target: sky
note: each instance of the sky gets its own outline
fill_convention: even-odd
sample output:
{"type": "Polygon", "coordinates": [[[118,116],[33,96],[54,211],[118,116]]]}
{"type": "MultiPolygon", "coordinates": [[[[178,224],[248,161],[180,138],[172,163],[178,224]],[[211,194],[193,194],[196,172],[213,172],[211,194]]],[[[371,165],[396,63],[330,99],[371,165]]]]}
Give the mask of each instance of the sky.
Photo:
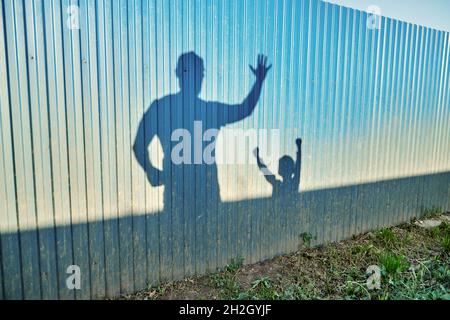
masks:
{"type": "Polygon", "coordinates": [[[325,0],[323,1],[334,3],[348,7],[355,8],[361,10],[366,10],[369,6],[374,5],[380,7],[382,15],[388,17],[393,18],[412,23],[450,32],[450,20],[449,16],[450,8],[450,0],[325,0]]]}

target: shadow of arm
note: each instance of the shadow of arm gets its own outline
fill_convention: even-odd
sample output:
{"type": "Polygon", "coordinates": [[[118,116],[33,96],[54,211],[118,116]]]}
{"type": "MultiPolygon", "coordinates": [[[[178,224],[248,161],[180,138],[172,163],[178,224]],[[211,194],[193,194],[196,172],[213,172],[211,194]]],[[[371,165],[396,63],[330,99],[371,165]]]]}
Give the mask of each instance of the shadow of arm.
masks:
{"type": "Polygon", "coordinates": [[[257,147],[254,152],[257,162],[258,167],[263,174],[266,180],[273,186],[274,186],[276,182],[276,178],[274,174],[269,170],[265,164],[264,164],[259,155],[259,150],[257,147]]]}
{"type": "Polygon", "coordinates": [[[262,82],[256,81],[248,95],[241,104],[233,105],[228,105],[219,103],[218,106],[224,114],[225,110],[223,109],[227,109],[228,115],[227,119],[225,119],[226,124],[234,123],[242,120],[250,116],[253,112],[259,100],[262,86],[262,82]]]}
{"type": "Polygon", "coordinates": [[[294,186],[297,188],[299,188],[300,183],[301,169],[301,151],[302,141],[301,139],[297,139],[296,141],[297,147],[296,162],[295,166],[294,179],[294,186]]]}
{"type": "Polygon", "coordinates": [[[260,98],[262,86],[268,73],[272,66],[267,66],[267,57],[262,55],[258,55],[258,60],[256,68],[253,68],[250,64],[250,69],[255,76],[256,80],[252,88],[247,96],[241,104],[235,105],[217,104],[221,112],[224,113],[225,109],[228,113],[228,117],[225,120],[225,124],[230,124],[242,120],[246,118],[252,114],[260,98]]]}
{"type": "Polygon", "coordinates": [[[133,151],[136,158],[140,166],[143,168],[147,175],[149,181],[152,186],[157,186],[161,185],[160,180],[159,182],[160,171],[153,166],[150,160],[148,148],[152,140],[157,134],[157,129],[155,124],[157,123],[157,103],[155,100],[150,107],[144,115],[139,125],[136,136],[133,146],[133,151]]]}

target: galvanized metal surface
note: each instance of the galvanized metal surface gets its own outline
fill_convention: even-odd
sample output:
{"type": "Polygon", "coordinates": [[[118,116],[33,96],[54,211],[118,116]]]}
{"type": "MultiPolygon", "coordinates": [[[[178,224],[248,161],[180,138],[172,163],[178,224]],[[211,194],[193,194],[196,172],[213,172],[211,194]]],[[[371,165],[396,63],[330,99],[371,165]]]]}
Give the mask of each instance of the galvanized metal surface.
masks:
{"type": "MultiPolygon", "coordinates": [[[[241,255],[248,262],[255,262],[298,249],[302,232],[314,235],[314,244],[339,240],[364,231],[404,221],[435,205],[450,210],[450,170],[449,33],[382,18],[380,29],[367,28],[368,14],[316,1],[278,1],[141,0],[117,1],[1,0],[0,15],[0,298],[33,298],[88,299],[134,291],[159,282],[210,271],[241,255]],[[246,165],[218,165],[220,201],[210,201],[208,188],[202,182],[210,172],[202,167],[196,176],[174,176],[165,188],[183,182],[185,209],[164,207],[164,187],[152,187],[131,151],[141,119],[152,102],[179,90],[175,70],[179,55],[193,50],[204,59],[206,71],[201,96],[206,101],[240,102],[255,81],[247,64],[254,64],[258,53],[266,54],[273,66],[262,89],[262,95],[254,113],[231,128],[280,128],[282,153],[295,156],[295,138],[303,137],[301,191],[296,200],[279,210],[279,203],[271,197],[272,190],[254,162],[246,165]],[[73,265],[81,266],[81,290],[66,289],[67,267],[73,265]],[[73,29],[74,10],[79,7],[79,29],[73,29]]],[[[150,146],[153,163],[162,163],[161,147],[154,143],[150,146]]],[[[239,144],[237,152],[250,153],[261,141],[239,144]]],[[[276,173],[277,163],[268,166],[276,173]]]]}

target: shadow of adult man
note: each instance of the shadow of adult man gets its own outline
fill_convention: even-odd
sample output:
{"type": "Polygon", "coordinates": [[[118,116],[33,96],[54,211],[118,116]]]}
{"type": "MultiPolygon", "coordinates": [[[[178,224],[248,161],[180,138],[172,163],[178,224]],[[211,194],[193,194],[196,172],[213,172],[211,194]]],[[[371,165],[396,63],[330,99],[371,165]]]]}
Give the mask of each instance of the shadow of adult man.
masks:
{"type": "Polygon", "coordinates": [[[259,55],[256,68],[249,66],[256,78],[254,85],[242,103],[233,105],[219,102],[205,101],[199,98],[204,76],[204,60],[192,51],[181,55],[178,60],[176,74],[179,81],[180,92],[166,96],[153,102],[140,123],[133,148],[137,160],[146,173],[151,186],[164,186],[164,211],[191,206],[196,203],[199,196],[195,191],[200,187],[205,187],[207,202],[220,200],[217,170],[215,158],[215,140],[221,127],[244,119],[252,114],[259,100],[263,83],[271,67],[267,65],[267,57],[259,55]],[[152,163],[149,156],[148,147],[155,136],[159,139],[164,153],[162,171],[158,170],[152,163]],[[205,155],[207,145],[210,155],[205,155]]]}

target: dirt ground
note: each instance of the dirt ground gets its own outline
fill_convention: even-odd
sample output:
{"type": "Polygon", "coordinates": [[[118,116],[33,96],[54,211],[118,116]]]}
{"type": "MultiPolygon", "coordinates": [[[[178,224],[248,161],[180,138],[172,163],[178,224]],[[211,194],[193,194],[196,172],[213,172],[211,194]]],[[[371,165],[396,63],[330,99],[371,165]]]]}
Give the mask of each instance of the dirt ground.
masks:
{"type": "Polygon", "coordinates": [[[151,288],[133,295],[123,296],[119,299],[147,300],[152,299],[191,299],[195,300],[208,299],[288,299],[381,299],[385,300],[426,299],[450,299],[450,215],[440,215],[433,218],[443,222],[438,226],[425,228],[417,221],[395,227],[364,234],[345,241],[315,248],[304,249],[293,254],[281,256],[258,264],[242,266],[240,258],[233,260],[223,271],[197,278],[192,278],[151,288]],[[380,273],[380,288],[370,289],[367,283],[370,275],[366,272],[369,266],[378,266],[380,273]]]}

